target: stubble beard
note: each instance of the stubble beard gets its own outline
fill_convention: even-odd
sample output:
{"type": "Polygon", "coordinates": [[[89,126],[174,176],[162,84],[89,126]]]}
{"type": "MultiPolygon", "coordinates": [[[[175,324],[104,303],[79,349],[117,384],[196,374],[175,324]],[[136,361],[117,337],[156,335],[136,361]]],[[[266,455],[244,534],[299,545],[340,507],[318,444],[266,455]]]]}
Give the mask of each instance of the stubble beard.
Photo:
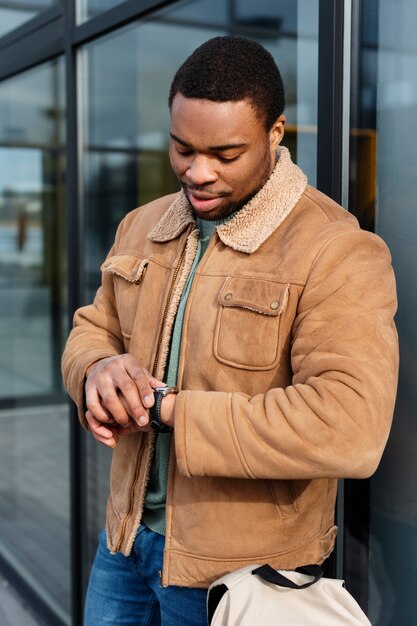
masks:
{"type": "Polygon", "coordinates": [[[207,221],[215,221],[222,220],[237,212],[247,204],[262,188],[268,180],[271,174],[271,157],[268,146],[265,151],[265,155],[262,159],[263,167],[260,179],[255,188],[243,198],[237,201],[228,203],[218,209],[209,215],[198,211],[190,204],[193,212],[195,216],[207,221]]]}

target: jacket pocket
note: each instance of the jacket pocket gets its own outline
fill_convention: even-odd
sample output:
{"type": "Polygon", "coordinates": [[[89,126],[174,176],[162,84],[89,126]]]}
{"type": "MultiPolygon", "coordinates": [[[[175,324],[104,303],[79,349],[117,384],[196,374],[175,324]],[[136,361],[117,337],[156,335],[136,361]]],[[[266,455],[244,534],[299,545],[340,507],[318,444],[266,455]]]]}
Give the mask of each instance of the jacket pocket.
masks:
{"type": "Polygon", "coordinates": [[[116,255],[109,258],[102,264],[101,269],[102,271],[122,278],[131,283],[139,284],[143,277],[150,259],[144,259],[131,255],[116,255]]]}
{"type": "Polygon", "coordinates": [[[287,305],[289,294],[289,284],[278,283],[256,278],[228,277],[224,283],[218,297],[219,306],[214,339],[214,355],[218,361],[241,369],[258,370],[267,370],[276,367],[280,359],[280,330],[281,316],[287,305]]]}
{"type": "Polygon", "coordinates": [[[119,317],[120,325],[126,349],[128,349],[132,332],[135,317],[138,309],[139,287],[144,278],[149,261],[147,258],[139,258],[133,255],[123,254],[125,255],[117,255],[107,258],[101,267],[102,272],[112,276],[113,280],[116,306],[119,317]]]}

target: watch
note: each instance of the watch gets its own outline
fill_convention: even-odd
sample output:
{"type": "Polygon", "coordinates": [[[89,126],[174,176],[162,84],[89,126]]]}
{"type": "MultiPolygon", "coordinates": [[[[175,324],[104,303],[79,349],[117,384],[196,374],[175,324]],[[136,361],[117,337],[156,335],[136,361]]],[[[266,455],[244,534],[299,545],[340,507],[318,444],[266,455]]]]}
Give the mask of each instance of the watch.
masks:
{"type": "Polygon", "coordinates": [[[161,386],[153,388],[154,394],[154,405],[149,409],[150,423],[153,430],[158,433],[167,433],[172,432],[173,429],[165,424],[161,420],[161,406],[163,398],[167,395],[172,394],[177,394],[179,391],[178,387],[161,386]]]}

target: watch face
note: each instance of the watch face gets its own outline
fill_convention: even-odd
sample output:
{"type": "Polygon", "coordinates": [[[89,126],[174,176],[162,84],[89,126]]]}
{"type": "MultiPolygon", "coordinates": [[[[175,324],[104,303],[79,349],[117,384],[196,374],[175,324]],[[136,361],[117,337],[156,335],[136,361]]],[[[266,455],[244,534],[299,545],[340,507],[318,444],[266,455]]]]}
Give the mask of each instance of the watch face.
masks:
{"type": "Polygon", "coordinates": [[[164,386],[159,387],[155,387],[154,386],[153,391],[161,394],[164,396],[168,394],[169,393],[178,393],[178,388],[174,386],[175,387],[171,387],[166,385],[164,386]]]}

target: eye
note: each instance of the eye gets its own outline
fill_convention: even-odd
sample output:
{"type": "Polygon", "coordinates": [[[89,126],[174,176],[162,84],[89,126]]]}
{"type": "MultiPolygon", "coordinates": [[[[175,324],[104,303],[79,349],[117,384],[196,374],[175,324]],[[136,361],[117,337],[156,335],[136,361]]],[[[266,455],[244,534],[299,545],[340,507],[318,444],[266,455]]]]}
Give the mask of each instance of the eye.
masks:
{"type": "Polygon", "coordinates": [[[192,150],[186,149],[181,149],[176,148],[176,151],[179,155],[184,156],[190,156],[192,154],[192,150]]]}
{"type": "Polygon", "coordinates": [[[217,157],[220,162],[225,163],[230,163],[238,159],[240,155],[234,157],[230,157],[228,158],[219,156],[217,157]]]}

